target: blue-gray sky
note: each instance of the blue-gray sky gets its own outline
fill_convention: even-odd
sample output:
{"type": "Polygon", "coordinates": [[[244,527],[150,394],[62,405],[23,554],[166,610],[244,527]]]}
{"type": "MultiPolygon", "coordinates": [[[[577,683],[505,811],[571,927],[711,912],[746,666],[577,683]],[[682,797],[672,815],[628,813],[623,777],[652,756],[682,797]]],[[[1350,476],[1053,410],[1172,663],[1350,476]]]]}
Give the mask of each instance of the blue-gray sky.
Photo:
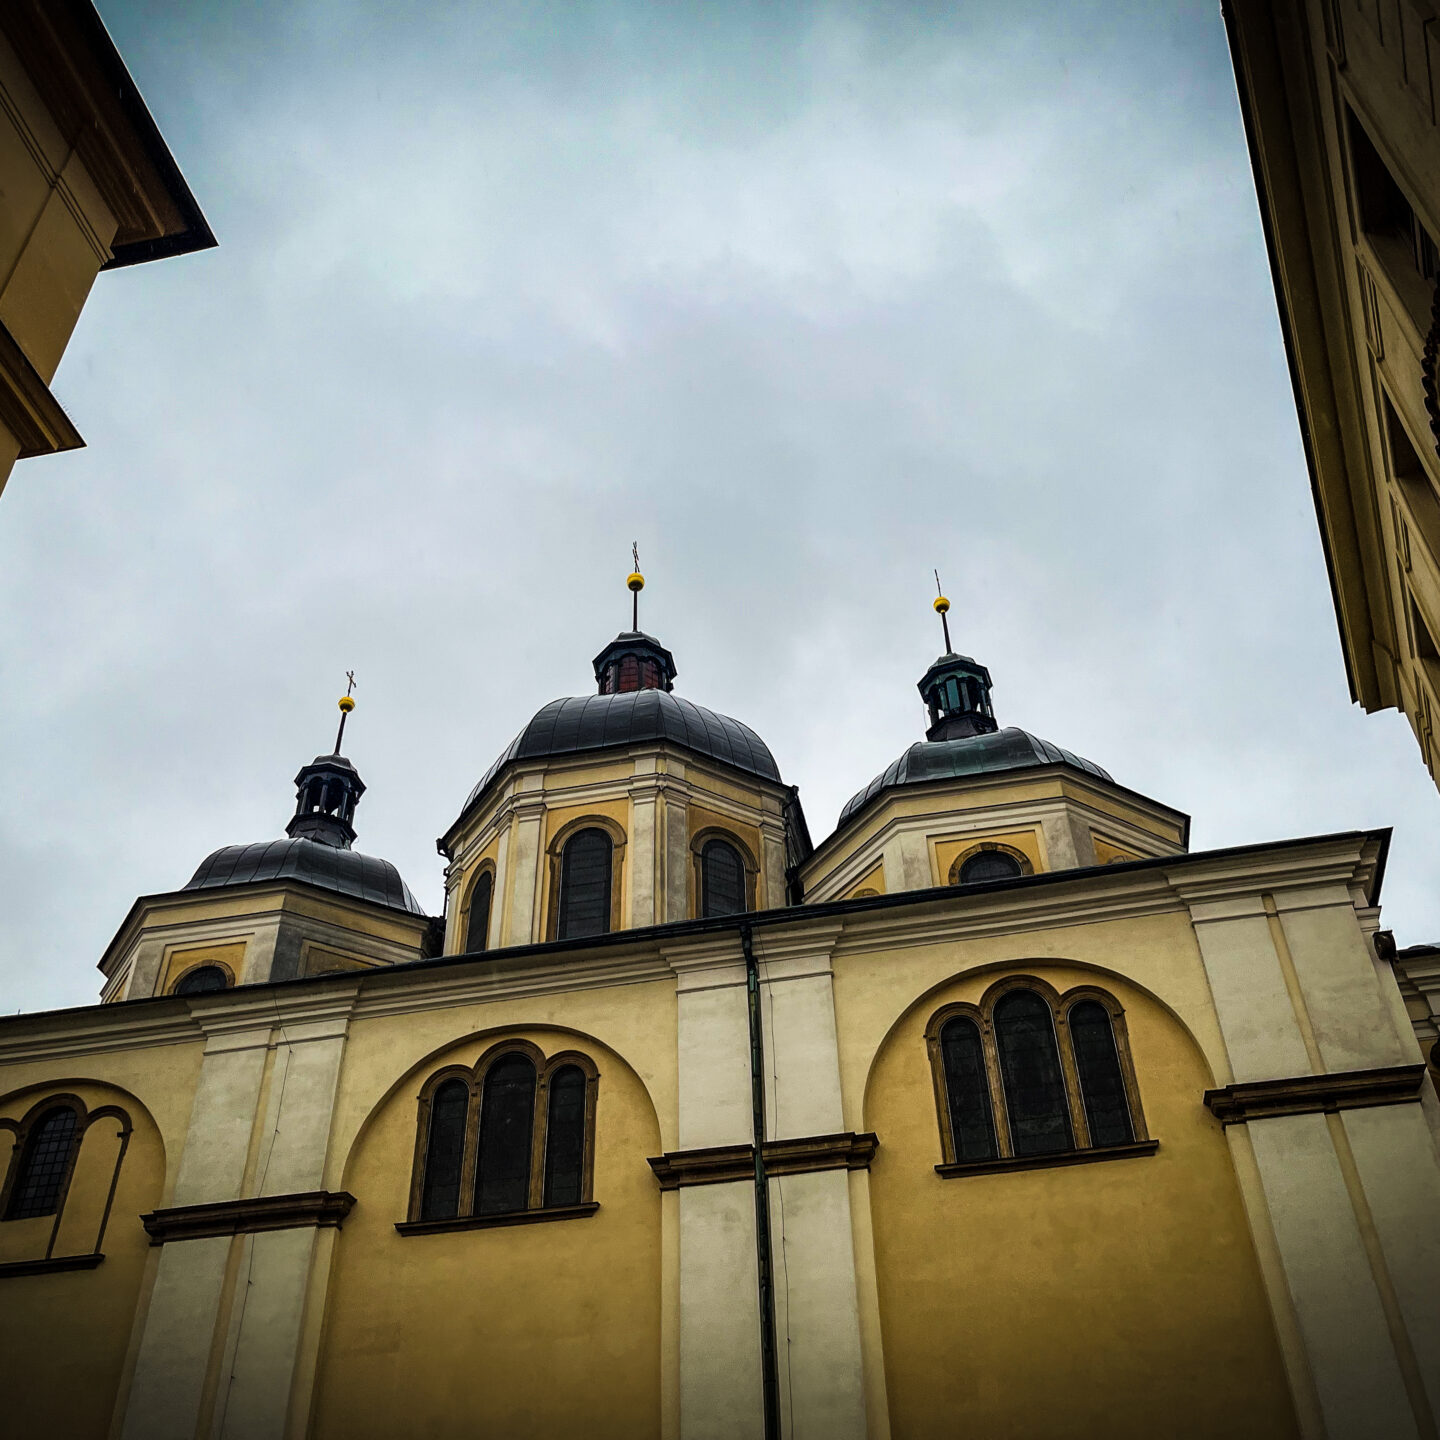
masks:
{"type": "Polygon", "coordinates": [[[97,958],[136,895],[179,888],[213,847],[281,834],[298,765],[329,746],[345,669],[360,679],[347,749],[367,781],[358,848],[394,859],[427,909],[440,906],[439,835],[483,770],[543,701],[591,689],[589,659],[628,619],[629,542],[638,538],[647,578],[642,621],[676,652],[680,693],[748,721],[767,739],[821,838],[843,802],[923,731],[915,681],[940,647],[930,568],[946,579],[957,646],[989,664],[999,716],[1096,760],[1125,784],[1193,813],[1195,849],[1360,827],[1395,826],[1384,916],[1404,944],[1440,936],[1440,806],[1402,716],[1364,717],[1349,701],[1216,4],[489,4],[100,2],[103,14],[221,242],[216,251],[100,276],[54,385],[90,448],[18,466],[0,503],[0,734],[7,774],[0,800],[0,1003],[11,1011],[93,1001],[97,958]]]}

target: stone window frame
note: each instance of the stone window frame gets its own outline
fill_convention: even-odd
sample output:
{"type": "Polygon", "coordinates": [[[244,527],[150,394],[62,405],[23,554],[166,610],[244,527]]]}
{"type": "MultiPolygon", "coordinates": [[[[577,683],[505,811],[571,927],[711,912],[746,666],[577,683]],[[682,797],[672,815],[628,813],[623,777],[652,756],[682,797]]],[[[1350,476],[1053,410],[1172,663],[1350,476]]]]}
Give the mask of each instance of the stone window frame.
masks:
{"type": "Polygon", "coordinates": [[[931,1071],[942,1160],[935,1168],[942,1177],[1046,1167],[1153,1154],[1160,1143],[1149,1136],[1129,1042],[1124,1008],[1111,992],[1091,984],[1078,985],[1062,993],[1036,976],[1016,973],[994,982],[978,1002],[949,1002],[931,1015],[924,1033],[931,1071]],[[1068,1150],[1033,1156],[1015,1155],[993,1021],[994,1007],[1004,995],[1020,989],[1029,990],[1045,1002],[1052,1016],[1074,1146],[1068,1150]],[[1076,1005],[1086,1001],[1100,1002],[1109,1016],[1133,1131],[1130,1143],[1100,1147],[1092,1145],[1069,1025],[1069,1014],[1076,1005]],[[979,1030],[998,1156],[969,1162],[958,1159],[951,1128],[947,1080],[940,1037],[944,1025],[956,1016],[971,1020],[979,1030]]]}
{"type": "Polygon", "coordinates": [[[179,986],[187,976],[197,970],[208,968],[218,969],[224,974],[226,982],[223,988],[227,990],[235,988],[236,984],[235,972],[229,964],[219,959],[200,959],[189,965],[178,974],[174,976],[166,993],[169,996],[175,996],[179,986]]]}
{"type": "Polygon", "coordinates": [[[595,1127],[600,1072],[592,1058],[580,1050],[566,1049],[547,1058],[534,1043],[514,1038],[499,1041],[484,1051],[473,1066],[447,1065],[429,1076],[418,1095],[416,1135],[406,1220],[396,1223],[396,1230],[408,1235],[585,1217],[599,1209],[593,1198],[595,1127]],[[524,1055],[535,1066],[536,1080],[527,1202],[523,1210],[480,1215],[474,1214],[481,1108],[486,1076],[497,1061],[514,1054],[524,1055]],[[573,1064],[586,1076],[580,1202],[571,1205],[547,1206],[543,1203],[550,1083],[557,1071],[573,1064]],[[456,1217],[421,1220],[432,1102],[440,1087],[454,1078],[466,1082],[468,1094],[460,1170],[460,1189],[456,1217]]]}
{"type": "Polygon", "coordinates": [[[547,941],[558,941],[560,887],[564,847],[573,836],[583,830],[593,828],[604,830],[611,839],[611,872],[610,921],[607,934],[623,929],[623,873],[627,836],[621,825],[607,815],[593,814],[579,817],[563,825],[546,846],[548,877],[546,901],[545,936],[547,941]]]}
{"type": "Polygon", "coordinates": [[[459,917],[460,953],[481,953],[468,949],[470,913],[475,891],[483,875],[488,873],[491,877],[491,892],[489,912],[487,919],[484,950],[490,949],[490,933],[493,928],[498,888],[498,867],[495,859],[487,857],[477,864],[467,881],[459,917]]]}
{"type": "Polygon", "coordinates": [[[752,912],[758,908],[759,863],[751,849],[734,831],[721,825],[710,825],[699,830],[689,839],[691,853],[689,911],[692,918],[701,918],[704,892],[703,867],[703,848],[714,839],[723,841],[735,849],[741,860],[745,879],[745,913],[752,912]]]}
{"type": "Polygon", "coordinates": [[[54,1216],[43,1257],[0,1264],[0,1277],[94,1267],[104,1258],[101,1246],[111,1213],[123,1163],[134,1128],[129,1114],[120,1106],[107,1104],[91,1110],[79,1096],[71,1092],[53,1092],[38,1099],[18,1121],[0,1116],[0,1131],[12,1135],[12,1150],[6,1161],[4,1179],[0,1187],[0,1224],[17,1223],[54,1216]],[[53,1252],[60,1231],[73,1177],[86,1133],[92,1124],[103,1119],[116,1119],[121,1126],[115,1163],[97,1231],[94,1251],[86,1255],[54,1257],[53,1252]],[[76,1126],[54,1211],[13,1221],[7,1218],[14,1187],[19,1181],[28,1139],[36,1124],[53,1110],[64,1107],[76,1113],[76,1126]]]}
{"type": "Polygon", "coordinates": [[[972,845],[963,851],[951,862],[945,884],[952,886],[962,883],[959,878],[962,869],[966,862],[983,852],[1000,852],[1019,862],[1021,877],[1035,874],[1033,861],[1021,850],[1011,845],[1001,842],[986,840],[972,845]]]}

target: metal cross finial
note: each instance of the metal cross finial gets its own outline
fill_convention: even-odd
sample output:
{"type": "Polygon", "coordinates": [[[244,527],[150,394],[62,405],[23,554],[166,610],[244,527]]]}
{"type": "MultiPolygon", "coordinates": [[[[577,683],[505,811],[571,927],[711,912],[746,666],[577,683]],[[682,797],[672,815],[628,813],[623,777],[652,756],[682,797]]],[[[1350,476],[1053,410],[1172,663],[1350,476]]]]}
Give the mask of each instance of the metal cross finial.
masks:
{"type": "Polygon", "coordinates": [[[355,684],[355,679],[353,670],[347,670],[346,673],[348,683],[346,692],[347,696],[352,694],[355,684]]]}
{"type": "Polygon", "coordinates": [[[948,611],[950,607],[950,603],[944,595],[937,568],[934,572],[937,589],[937,600],[932,604],[941,617],[945,643],[945,651],[947,655],[953,653],[948,627],[948,611]]]}
{"type": "Polygon", "coordinates": [[[353,670],[346,670],[347,688],[345,695],[339,702],[341,714],[335,745],[332,754],[340,755],[346,720],[350,711],[354,709],[355,703],[352,697],[352,693],[356,683],[353,670]]]}

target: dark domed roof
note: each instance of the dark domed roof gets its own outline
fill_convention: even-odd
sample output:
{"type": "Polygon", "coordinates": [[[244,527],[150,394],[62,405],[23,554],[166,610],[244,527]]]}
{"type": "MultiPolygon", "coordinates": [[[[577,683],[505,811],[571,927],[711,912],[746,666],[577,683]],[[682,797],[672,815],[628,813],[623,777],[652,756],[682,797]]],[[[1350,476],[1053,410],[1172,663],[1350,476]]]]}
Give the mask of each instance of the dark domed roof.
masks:
{"type": "Polygon", "coordinates": [[[511,761],[562,755],[662,739],[778,784],[781,776],[769,749],[755,732],[740,722],[661,689],[651,688],[618,693],[560,699],[543,706],[490,768],[468,797],[464,809],[473,805],[511,761]]]}
{"type": "Polygon", "coordinates": [[[392,863],[347,849],[299,837],[225,847],[214,852],[200,866],[184,889],[191,890],[282,879],[292,879],[419,916],[425,915],[392,863]]]}
{"type": "Polygon", "coordinates": [[[1111,776],[1097,765],[1018,728],[1012,726],[995,732],[945,740],[917,742],[844,805],[836,828],[842,827],[875,797],[888,790],[927,782],[1035,767],[1065,764],[1110,782],[1111,776]]]}

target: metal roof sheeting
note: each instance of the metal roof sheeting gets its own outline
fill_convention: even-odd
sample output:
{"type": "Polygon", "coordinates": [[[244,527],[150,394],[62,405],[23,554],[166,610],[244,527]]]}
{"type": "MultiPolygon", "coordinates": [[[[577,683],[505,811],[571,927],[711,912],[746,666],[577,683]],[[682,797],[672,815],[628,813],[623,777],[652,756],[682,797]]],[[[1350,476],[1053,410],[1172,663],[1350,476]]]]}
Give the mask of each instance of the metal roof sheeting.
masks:
{"type": "Polygon", "coordinates": [[[214,852],[200,866],[185,887],[186,891],[273,880],[292,879],[418,916],[425,914],[392,863],[301,837],[225,847],[214,852]]]}

